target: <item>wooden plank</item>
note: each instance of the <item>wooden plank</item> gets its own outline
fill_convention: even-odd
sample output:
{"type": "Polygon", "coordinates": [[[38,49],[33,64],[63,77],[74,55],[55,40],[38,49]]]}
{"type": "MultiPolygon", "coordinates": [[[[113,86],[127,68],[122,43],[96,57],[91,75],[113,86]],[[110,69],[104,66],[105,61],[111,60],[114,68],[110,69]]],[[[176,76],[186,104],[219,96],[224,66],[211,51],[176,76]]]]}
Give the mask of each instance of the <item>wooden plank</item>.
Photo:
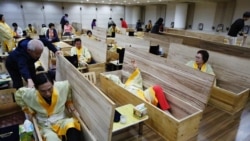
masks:
{"type": "Polygon", "coordinates": [[[81,38],[83,46],[87,47],[88,49],[91,53],[92,57],[96,62],[101,63],[106,62],[107,54],[106,55],[107,49],[107,45],[104,43],[96,40],[92,40],[86,37],[87,36],[82,36],[81,38]]]}
{"type": "Polygon", "coordinates": [[[92,34],[100,40],[103,41],[107,40],[106,39],[107,33],[107,29],[99,27],[95,27],[92,31],[92,34]]]}
{"type": "Polygon", "coordinates": [[[84,77],[77,69],[62,56],[61,55],[57,57],[56,81],[64,80],[68,80],[71,85],[72,89],[73,99],[74,105],[79,113],[81,118],[85,123],[89,129],[93,134],[97,140],[107,141],[111,140],[113,120],[114,116],[114,112],[115,104],[108,98],[98,89],[91,83],[86,79],[84,77]]]}
{"type": "Polygon", "coordinates": [[[41,64],[45,70],[46,71],[50,70],[49,69],[50,61],[50,53],[48,52],[50,52],[46,46],[45,48],[44,46],[43,51],[39,59],[39,60],[41,63],[41,64]]]}

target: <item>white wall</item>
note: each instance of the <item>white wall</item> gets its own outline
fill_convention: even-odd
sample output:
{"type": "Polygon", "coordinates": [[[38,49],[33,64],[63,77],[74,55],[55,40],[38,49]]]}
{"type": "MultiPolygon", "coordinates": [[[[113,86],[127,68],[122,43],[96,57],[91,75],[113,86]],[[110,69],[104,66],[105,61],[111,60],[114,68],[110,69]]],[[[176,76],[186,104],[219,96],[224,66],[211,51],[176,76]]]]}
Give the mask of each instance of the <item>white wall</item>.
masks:
{"type": "Polygon", "coordinates": [[[204,25],[203,30],[207,31],[211,31],[212,29],[212,25],[213,27],[214,20],[216,9],[216,3],[213,3],[205,2],[203,3],[196,3],[195,8],[194,18],[193,23],[193,27],[192,29],[196,30],[198,29],[198,25],[199,23],[203,23],[204,25]]]}
{"type": "Polygon", "coordinates": [[[137,20],[141,18],[141,7],[139,6],[126,6],[125,9],[125,19],[129,27],[134,28],[136,24],[137,20]]]}
{"type": "Polygon", "coordinates": [[[155,5],[151,5],[153,6],[146,6],[145,11],[145,23],[148,23],[149,20],[151,20],[153,24],[155,23],[158,17],[157,16],[157,8],[159,8],[155,5]]]}
{"type": "MultiPolygon", "coordinates": [[[[120,18],[125,16],[125,7],[120,5],[99,5],[91,4],[69,3],[65,3],[49,2],[47,1],[43,3],[40,1],[23,0],[20,4],[17,0],[10,1],[8,0],[1,0],[0,3],[1,6],[0,11],[1,14],[4,14],[6,21],[10,26],[14,22],[18,23],[21,28],[25,29],[29,23],[33,24],[35,27],[40,28],[42,23],[47,25],[51,22],[55,24],[57,29],[60,30],[60,19],[66,12],[69,16],[68,20],[69,18],[70,23],[75,22],[82,23],[84,28],[91,28],[91,23],[94,18],[97,19],[97,25],[101,27],[107,27],[107,23],[110,16],[111,16],[118,26],[120,24],[120,18]],[[21,4],[24,8],[19,8],[21,4]],[[42,8],[44,4],[44,10],[42,8]]],[[[135,10],[135,12],[141,13],[140,12],[135,10]]]]}
{"type": "MultiPolygon", "coordinates": [[[[233,23],[236,19],[241,18],[242,18],[243,13],[247,11],[250,11],[250,0],[237,0],[236,2],[236,6],[232,22],[233,23]]],[[[245,22],[246,25],[250,25],[250,20],[249,20],[245,22]]]]}
{"type": "Polygon", "coordinates": [[[188,4],[186,3],[178,3],[177,5],[176,3],[175,15],[174,24],[175,22],[174,27],[174,28],[183,29],[185,29],[186,25],[186,21],[187,15],[188,4]]]}
{"type": "Polygon", "coordinates": [[[166,14],[165,23],[165,27],[171,27],[171,22],[174,22],[175,14],[175,12],[176,4],[170,3],[172,4],[167,4],[166,14]]]}

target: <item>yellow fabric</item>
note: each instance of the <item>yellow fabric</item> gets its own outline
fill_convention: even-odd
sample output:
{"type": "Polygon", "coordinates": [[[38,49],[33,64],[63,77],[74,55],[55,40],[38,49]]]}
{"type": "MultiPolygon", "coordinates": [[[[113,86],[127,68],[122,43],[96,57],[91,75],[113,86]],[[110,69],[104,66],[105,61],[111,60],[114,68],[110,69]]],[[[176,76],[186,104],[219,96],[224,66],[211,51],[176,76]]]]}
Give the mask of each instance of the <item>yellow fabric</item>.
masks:
{"type": "MultiPolygon", "coordinates": [[[[211,65],[208,64],[208,63],[204,63],[206,64],[203,64],[200,71],[213,75],[215,75],[215,74],[211,66],[211,65]]],[[[197,63],[194,61],[189,61],[186,65],[193,68],[197,70],[199,70],[198,67],[197,63]]]]}
{"type": "Polygon", "coordinates": [[[84,62],[85,63],[89,63],[91,60],[91,55],[89,51],[86,47],[81,47],[80,51],[78,48],[74,47],[72,47],[71,50],[71,56],[77,55],[78,57],[78,59],[79,63],[84,62]]]}
{"type": "MultiPolygon", "coordinates": [[[[57,133],[57,135],[62,136],[62,135],[66,135],[68,129],[73,128],[75,128],[80,131],[81,129],[80,125],[77,119],[73,118],[67,119],[69,121],[65,122],[68,124],[66,124],[62,127],[63,126],[59,126],[59,124],[52,125],[52,127],[51,127],[53,131],[57,133]]],[[[61,124],[63,124],[62,122],[61,124]]]]}
{"type": "MultiPolygon", "coordinates": [[[[203,64],[200,70],[203,72],[206,72],[207,68],[207,65],[205,64],[203,64]]],[[[198,66],[198,64],[197,63],[193,63],[193,68],[195,69],[199,69],[198,66]]]]}
{"type": "Polygon", "coordinates": [[[155,95],[155,91],[154,91],[153,87],[149,87],[148,89],[144,91],[144,95],[147,101],[151,103],[156,106],[157,106],[158,102],[158,100],[155,95]]]}
{"type": "Polygon", "coordinates": [[[55,82],[52,96],[52,100],[51,105],[47,104],[45,100],[42,97],[35,89],[29,88],[25,88],[25,87],[18,89],[16,93],[15,92],[15,97],[16,103],[22,107],[25,111],[28,107],[29,108],[36,112],[35,117],[36,115],[38,123],[40,130],[41,128],[41,135],[47,140],[51,140],[55,141],[59,140],[59,137],[52,133],[55,133],[60,136],[61,135],[65,135],[67,129],[71,128],[75,128],[79,130],[80,130],[80,124],[76,119],[68,117],[67,116],[61,119],[54,121],[52,121],[49,125],[45,124],[47,120],[45,121],[39,119],[46,119],[50,119],[49,118],[59,114],[65,112],[65,105],[72,102],[70,85],[69,85],[68,81],[61,81],[59,82],[55,82]]]}
{"type": "Polygon", "coordinates": [[[129,77],[125,83],[126,86],[131,85],[132,85],[138,88],[143,89],[142,83],[142,79],[141,74],[139,69],[137,68],[129,77]]]}
{"type": "Polygon", "coordinates": [[[83,53],[82,52],[83,48],[82,50],[82,46],[79,50],[79,48],[76,48],[78,58],[80,58],[83,53]]]}
{"type": "Polygon", "coordinates": [[[56,89],[54,88],[53,87],[52,98],[51,96],[52,102],[51,100],[51,105],[48,104],[37,90],[38,101],[41,105],[47,112],[48,116],[50,116],[54,113],[55,105],[57,104],[58,98],[58,93],[56,89]]]}
{"type": "Polygon", "coordinates": [[[27,33],[30,34],[36,34],[37,33],[34,27],[32,26],[31,28],[27,27],[26,30],[27,33]]]}
{"type": "Polygon", "coordinates": [[[8,52],[12,50],[15,46],[14,39],[13,40],[14,32],[9,26],[7,23],[0,22],[0,41],[2,45],[2,48],[3,52],[8,52]]]}

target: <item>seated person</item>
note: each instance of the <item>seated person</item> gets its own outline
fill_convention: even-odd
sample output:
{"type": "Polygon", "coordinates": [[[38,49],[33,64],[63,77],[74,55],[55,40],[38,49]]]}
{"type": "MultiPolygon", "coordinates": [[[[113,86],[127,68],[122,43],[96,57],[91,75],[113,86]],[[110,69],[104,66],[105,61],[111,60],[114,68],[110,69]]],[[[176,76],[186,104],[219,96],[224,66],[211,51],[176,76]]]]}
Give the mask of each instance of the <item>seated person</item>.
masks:
{"type": "Polygon", "coordinates": [[[71,56],[77,55],[79,64],[81,65],[79,66],[83,66],[91,62],[91,55],[88,49],[87,48],[82,46],[82,43],[80,38],[76,38],[75,41],[75,47],[72,47],[71,50],[71,56]]]}
{"type": "Polygon", "coordinates": [[[93,40],[97,40],[98,39],[94,36],[93,36],[91,31],[89,29],[87,32],[87,36],[88,38],[93,40]]]}
{"type": "Polygon", "coordinates": [[[48,26],[47,28],[45,24],[42,24],[42,27],[40,33],[41,36],[45,37],[46,33],[48,29],[48,26]]]}
{"type": "Polygon", "coordinates": [[[30,24],[28,24],[28,27],[26,29],[26,33],[29,34],[36,34],[37,32],[35,28],[30,24]]]}
{"type": "Polygon", "coordinates": [[[49,28],[46,33],[46,38],[51,42],[58,42],[59,40],[57,32],[55,28],[55,25],[52,23],[50,23],[49,26],[49,28]]]}
{"type": "Polygon", "coordinates": [[[38,72],[35,77],[34,84],[35,82],[35,88],[29,88],[23,87],[17,90],[15,94],[15,99],[17,104],[21,106],[24,112],[31,116],[35,116],[38,122],[38,126],[40,130],[40,133],[46,141],[61,141],[61,139],[67,139],[67,141],[79,141],[81,137],[80,126],[79,121],[74,118],[69,118],[66,114],[65,108],[67,107],[70,112],[75,111],[74,107],[72,103],[71,89],[68,81],[62,81],[54,82],[49,74],[45,72],[38,72]]]}
{"type": "Polygon", "coordinates": [[[135,70],[129,77],[125,83],[126,84],[122,83],[118,76],[110,74],[108,75],[106,75],[106,77],[113,81],[113,82],[126,89],[130,92],[142,99],[154,105],[159,107],[161,109],[166,112],[169,112],[170,106],[167,101],[163,91],[161,87],[159,85],[155,85],[150,87],[143,91],[143,82],[141,74],[139,68],[136,67],[135,61],[131,61],[135,69],[135,70]]]}
{"type": "Polygon", "coordinates": [[[195,61],[189,61],[186,65],[198,70],[200,70],[200,71],[208,73],[212,75],[216,75],[215,74],[210,64],[207,63],[207,62],[209,58],[209,53],[205,50],[200,50],[197,52],[196,59],[195,61]]]}
{"type": "Polygon", "coordinates": [[[64,26],[63,36],[71,36],[73,33],[72,34],[73,28],[69,23],[67,20],[64,26]]]}
{"type": "Polygon", "coordinates": [[[14,38],[18,38],[22,37],[23,33],[23,32],[22,28],[17,25],[17,23],[14,23],[12,24],[14,33],[14,38]]]}
{"type": "Polygon", "coordinates": [[[121,33],[121,32],[117,26],[116,28],[116,24],[112,24],[112,26],[108,29],[107,34],[108,37],[115,37],[115,33],[121,33]]]}

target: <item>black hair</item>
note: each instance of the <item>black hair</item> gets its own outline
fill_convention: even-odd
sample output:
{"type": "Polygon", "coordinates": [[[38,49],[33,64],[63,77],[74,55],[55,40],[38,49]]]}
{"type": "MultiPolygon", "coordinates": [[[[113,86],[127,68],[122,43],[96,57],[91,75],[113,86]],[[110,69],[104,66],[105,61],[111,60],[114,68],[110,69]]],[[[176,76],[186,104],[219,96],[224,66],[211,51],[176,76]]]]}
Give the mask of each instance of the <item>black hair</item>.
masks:
{"type": "Polygon", "coordinates": [[[44,24],[42,24],[42,27],[46,27],[46,25],[44,24]]]}
{"type": "Polygon", "coordinates": [[[163,18],[159,18],[156,23],[157,24],[162,24],[163,22],[163,18]]]}
{"type": "Polygon", "coordinates": [[[111,25],[116,27],[116,24],[114,23],[111,25]]]}
{"type": "Polygon", "coordinates": [[[68,17],[68,14],[65,14],[66,17],[68,17]]]}
{"type": "Polygon", "coordinates": [[[124,18],[120,18],[121,22],[123,19],[124,18]]]}
{"type": "Polygon", "coordinates": [[[96,22],[96,19],[91,20],[94,22],[96,22]]]}
{"type": "Polygon", "coordinates": [[[69,21],[66,21],[65,24],[67,24],[68,23],[69,25],[69,21]]]}
{"type": "Polygon", "coordinates": [[[12,23],[13,28],[14,27],[17,27],[18,26],[17,23],[12,23]]]}
{"type": "Polygon", "coordinates": [[[76,42],[80,41],[81,43],[81,39],[79,38],[77,38],[73,41],[76,42]]]}
{"type": "Polygon", "coordinates": [[[248,11],[243,14],[243,18],[250,18],[250,12],[248,11]]]}
{"type": "Polygon", "coordinates": [[[54,27],[52,26],[56,26],[52,23],[49,23],[49,28],[54,27]]]}
{"type": "Polygon", "coordinates": [[[0,19],[1,21],[4,15],[2,14],[0,14],[0,19]]]}
{"type": "Polygon", "coordinates": [[[113,18],[110,17],[109,19],[111,20],[113,18]]]}
{"type": "Polygon", "coordinates": [[[30,24],[28,24],[28,26],[33,26],[30,24]]]}
{"type": "Polygon", "coordinates": [[[87,34],[91,33],[92,35],[92,31],[88,30],[87,33],[87,34]]]}
{"type": "Polygon", "coordinates": [[[202,56],[202,59],[205,64],[208,60],[209,58],[209,53],[205,50],[200,50],[196,53],[199,54],[203,55],[202,56]]]}
{"type": "Polygon", "coordinates": [[[47,72],[43,72],[36,74],[36,75],[34,79],[35,88],[38,89],[39,86],[47,82],[51,82],[52,86],[54,83],[52,76],[47,72]]]}

